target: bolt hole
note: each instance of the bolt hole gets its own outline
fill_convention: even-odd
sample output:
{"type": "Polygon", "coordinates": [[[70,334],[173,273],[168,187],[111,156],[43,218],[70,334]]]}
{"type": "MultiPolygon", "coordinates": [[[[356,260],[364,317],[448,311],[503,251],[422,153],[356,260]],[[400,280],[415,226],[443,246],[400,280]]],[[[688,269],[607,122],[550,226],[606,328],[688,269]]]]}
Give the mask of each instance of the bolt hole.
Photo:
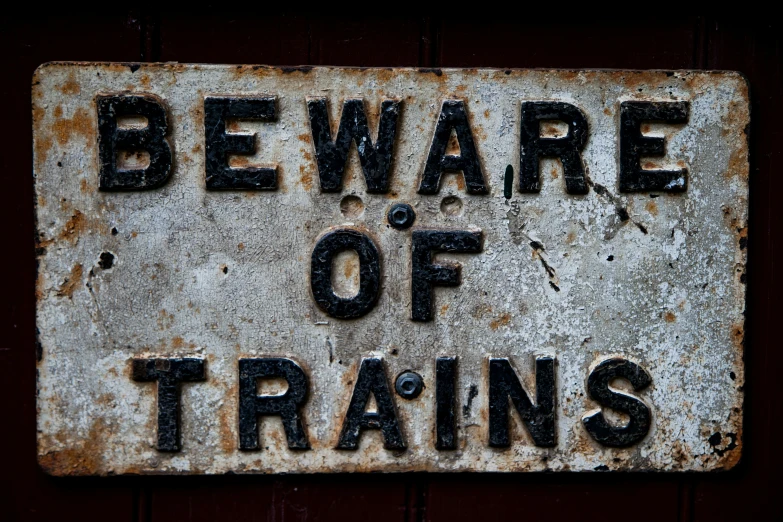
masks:
{"type": "Polygon", "coordinates": [[[115,257],[112,253],[108,252],[102,252],[99,257],[98,265],[101,269],[105,270],[112,269],[115,257]]]}
{"type": "Polygon", "coordinates": [[[444,215],[449,216],[459,216],[462,212],[463,207],[463,203],[461,199],[455,196],[448,196],[442,200],[441,207],[441,211],[444,215]]]}
{"type": "Polygon", "coordinates": [[[340,210],[344,217],[349,218],[356,218],[362,215],[365,207],[361,198],[357,196],[350,195],[342,198],[340,205],[340,210]]]}

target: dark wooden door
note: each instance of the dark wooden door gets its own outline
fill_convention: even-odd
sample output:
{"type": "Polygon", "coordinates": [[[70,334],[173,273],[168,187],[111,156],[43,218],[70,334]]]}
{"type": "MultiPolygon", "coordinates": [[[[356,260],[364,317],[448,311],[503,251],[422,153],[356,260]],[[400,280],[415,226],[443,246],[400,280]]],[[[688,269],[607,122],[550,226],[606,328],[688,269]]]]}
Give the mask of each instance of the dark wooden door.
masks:
{"type": "Polygon", "coordinates": [[[760,15],[752,19],[698,17],[609,19],[605,17],[558,18],[556,23],[499,14],[493,17],[392,16],[360,17],[217,12],[213,6],[208,14],[102,11],[57,13],[33,11],[0,20],[2,51],[2,182],[0,211],[3,282],[0,315],[0,443],[1,453],[0,520],[160,521],[183,520],[372,520],[376,521],[525,520],[607,520],[660,521],[783,520],[780,472],[783,454],[775,441],[782,430],[783,397],[777,390],[783,355],[778,338],[777,297],[783,289],[783,279],[775,274],[776,254],[783,242],[782,215],[776,194],[783,194],[783,93],[780,25],[776,17],[760,15]],[[30,87],[33,70],[42,63],[55,60],[124,61],[163,61],[297,65],[453,67],[695,69],[738,69],[750,79],[752,100],[750,206],[747,320],[745,338],[747,376],[743,461],[733,471],[717,474],[406,474],[384,475],[50,478],[37,468],[35,445],[35,279],[30,87]]]}

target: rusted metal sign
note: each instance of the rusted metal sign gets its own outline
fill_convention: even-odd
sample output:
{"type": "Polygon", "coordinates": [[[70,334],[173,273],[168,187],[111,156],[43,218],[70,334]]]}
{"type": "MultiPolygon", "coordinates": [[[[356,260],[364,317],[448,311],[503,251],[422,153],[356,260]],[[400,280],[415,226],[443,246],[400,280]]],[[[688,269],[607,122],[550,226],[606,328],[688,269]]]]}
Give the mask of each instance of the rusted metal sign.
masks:
{"type": "Polygon", "coordinates": [[[408,471],[718,470],[733,467],[741,453],[749,114],[748,85],[739,74],[728,72],[353,69],[161,64],[52,64],[42,65],[33,78],[34,155],[38,232],[38,449],[41,466],[54,475],[161,473],[408,471]]]}

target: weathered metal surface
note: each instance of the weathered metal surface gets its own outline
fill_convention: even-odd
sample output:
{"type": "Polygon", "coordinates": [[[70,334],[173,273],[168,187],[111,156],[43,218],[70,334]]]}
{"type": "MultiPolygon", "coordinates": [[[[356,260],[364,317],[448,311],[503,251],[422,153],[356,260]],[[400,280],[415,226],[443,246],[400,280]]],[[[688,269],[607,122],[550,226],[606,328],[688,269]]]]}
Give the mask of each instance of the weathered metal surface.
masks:
{"type": "MultiPolygon", "coordinates": [[[[385,471],[710,470],[731,468],[741,455],[749,104],[747,83],[731,72],[280,69],[255,66],[55,64],[42,65],[33,78],[34,157],[38,229],[37,323],[39,332],[38,441],[40,465],[51,474],[385,471]],[[151,111],[145,139],[138,133],[145,121],[114,114],[118,107],[164,107],[171,163],[140,182],[133,174],[112,175],[113,154],[101,155],[115,123],[130,132],[115,143],[144,148],[164,120],[151,111]],[[343,109],[353,115],[344,127],[362,144],[362,103],[344,101],[363,98],[372,150],[364,148],[366,182],[355,144],[340,142],[338,127],[343,109]],[[650,188],[647,172],[620,180],[621,164],[674,172],[666,187],[650,188]],[[520,161],[520,139],[530,154],[558,154],[562,162],[544,156],[539,175],[520,161]],[[563,142],[536,141],[536,125],[523,117],[540,119],[540,136],[570,139],[580,154],[570,154],[563,142]],[[642,134],[620,132],[641,115],[680,123],[639,122],[642,134]],[[461,264],[460,286],[428,288],[434,280],[457,282],[449,261],[461,264]],[[665,137],[666,157],[659,156],[643,135],[665,137]],[[313,250],[330,239],[359,253],[313,250]],[[341,190],[339,176],[319,178],[319,167],[334,174],[347,154],[341,190]],[[444,174],[440,188],[429,181],[445,165],[465,172],[444,174]],[[240,177],[220,162],[229,153],[231,167],[245,169],[240,177]],[[254,155],[251,138],[236,137],[236,132],[257,133],[254,155]],[[671,102],[658,107],[627,102],[671,102]],[[362,303],[346,299],[367,292],[362,303]],[[567,123],[551,122],[553,110],[567,123]],[[388,166],[388,187],[380,176],[388,166]]],[[[145,152],[121,151],[117,162],[133,169],[168,156],[160,140],[145,152]]]]}

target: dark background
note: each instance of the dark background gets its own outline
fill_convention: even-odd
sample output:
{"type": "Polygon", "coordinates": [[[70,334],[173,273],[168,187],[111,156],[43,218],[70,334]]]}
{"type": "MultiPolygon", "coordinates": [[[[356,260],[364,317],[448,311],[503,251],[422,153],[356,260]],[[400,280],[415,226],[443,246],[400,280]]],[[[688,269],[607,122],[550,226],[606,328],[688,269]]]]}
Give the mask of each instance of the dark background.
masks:
{"type": "Polygon", "coordinates": [[[783,94],[780,25],[775,15],[713,19],[709,17],[613,20],[588,16],[568,19],[537,16],[519,17],[503,11],[490,17],[397,16],[373,17],[229,13],[207,9],[199,16],[154,11],[54,13],[41,11],[0,19],[2,117],[0,160],[0,267],[0,453],[0,520],[160,521],[165,520],[368,520],[379,521],[514,520],[605,520],[662,521],[783,520],[783,495],[780,476],[783,454],[779,445],[783,399],[778,386],[782,359],[775,299],[783,285],[774,273],[775,256],[782,239],[778,198],[783,186],[783,94]],[[748,291],[745,348],[747,374],[743,460],[731,472],[708,474],[410,474],[380,475],[51,478],[37,468],[35,443],[34,228],[30,83],[35,67],[51,60],[116,61],[164,61],[293,65],[557,68],[714,69],[742,71],[750,80],[752,101],[748,291]]]}

